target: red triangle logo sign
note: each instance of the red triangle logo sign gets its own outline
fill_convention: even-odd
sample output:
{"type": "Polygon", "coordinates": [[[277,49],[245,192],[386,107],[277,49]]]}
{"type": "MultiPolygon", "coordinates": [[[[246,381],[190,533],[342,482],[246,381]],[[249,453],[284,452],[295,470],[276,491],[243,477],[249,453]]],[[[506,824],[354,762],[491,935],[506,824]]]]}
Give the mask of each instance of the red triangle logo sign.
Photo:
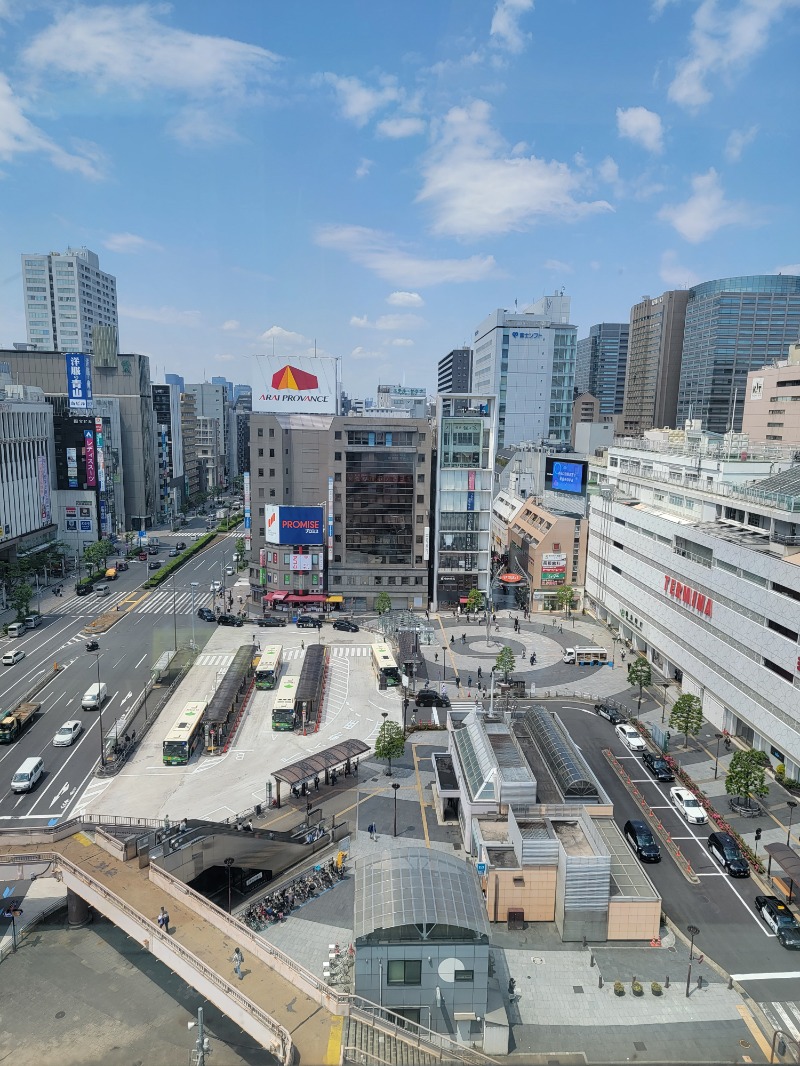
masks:
{"type": "Polygon", "coordinates": [[[318,378],[314,375],[287,364],[272,375],[272,387],[276,390],[283,390],[306,391],[315,390],[319,388],[318,378]]]}

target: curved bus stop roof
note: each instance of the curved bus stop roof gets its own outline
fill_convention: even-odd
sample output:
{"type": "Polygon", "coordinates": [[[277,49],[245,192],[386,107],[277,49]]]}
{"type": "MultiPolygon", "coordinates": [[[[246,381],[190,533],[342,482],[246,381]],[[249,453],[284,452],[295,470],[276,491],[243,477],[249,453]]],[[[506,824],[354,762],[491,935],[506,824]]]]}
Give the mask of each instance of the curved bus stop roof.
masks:
{"type": "Polygon", "coordinates": [[[318,774],[347,762],[349,760],[364,754],[371,749],[368,745],[357,739],[349,739],[326,749],[280,768],[272,773],[276,781],[284,783],[290,786],[312,778],[318,774]]]}
{"type": "Polygon", "coordinates": [[[800,855],[791,847],[783,843],[770,843],[765,846],[765,850],[770,857],[796,885],[800,885],[800,855]]]}

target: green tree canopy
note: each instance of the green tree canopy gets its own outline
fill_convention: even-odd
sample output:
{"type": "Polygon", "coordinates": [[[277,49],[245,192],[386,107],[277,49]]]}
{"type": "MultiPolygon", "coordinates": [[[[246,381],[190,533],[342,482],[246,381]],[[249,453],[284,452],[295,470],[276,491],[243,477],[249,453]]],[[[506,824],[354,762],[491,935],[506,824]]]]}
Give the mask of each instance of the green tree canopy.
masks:
{"type": "Polygon", "coordinates": [[[556,601],[561,608],[566,612],[572,605],[574,598],[574,590],[572,586],[567,585],[558,589],[556,593],[556,601]]]}
{"type": "Polygon", "coordinates": [[[376,596],[375,603],[375,609],[380,616],[390,611],[392,606],[389,594],[384,589],[376,596]]]}
{"type": "Polygon", "coordinates": [[[643,688],[648,687],[652,682],[652,674],[650,665],[646,659],[638,655],[635,660],[628,665],[627,675],[628,683],[632,686],[638,687],[638,694],[637,715],[640,711],[642,699],[643,688]]]}
{"type": "Polygon", "coordinates": [[[684,746],[688,745],[688,734],[695,735],[700,731],[702,723],[702,701],[696,696],[685,692],[674,703],[669,720],[670,727],[684,734],[684,746]]]}
{"type": "Polygon", "coordinates": [[[106,563],[109,556],[113,554],[113,547],[111,543],[108,539],[103,539],[90,545],[84,551],[83,556],[88,569],[105,569],[106,563]]]}
{"type": "Polygon", "coordinates": [[[504,680],[507,681],[516,668],[515,657],[510,647],[504,646],[496,658],[495,665],[495,670],[502,674],[504,680]]]}
{"type": "Polygon", "coordinates": [[[387,759],[389,773],[391,773],[391,763],[393,758],[399,758],[403,755],[405,747],[405,735],[401,726],[393,721],[386,719],[380,729],[375,742],[375,756],[380,759],[387,759]]]}
{"type": "Polygon", "coordinates": [[[478,588],[473,588],[468,591],[466,607],[468,612],[475,612],[479,611],[483,608],[484,600],[483,594],[478,588]]]}
{"type": "Polygon", "coordinates": [[[29,613],[30,602],[33,596],[34,592],[33,588],[27,583],[23,581],[13,585],[11,591],[9,599],[10,606],[16,611],[16,617],[17,621],[22,621],[29,613]]]}
{"type": "Polygon", "coordinates": [[[725,779],[725,788],[727,794],[745,799],[751,796],[765,796],[769,790],[765,778],[765,770],[761,757],[761,753],[753,750],[736,751],[732,757],[728,772],[725,779]]]}

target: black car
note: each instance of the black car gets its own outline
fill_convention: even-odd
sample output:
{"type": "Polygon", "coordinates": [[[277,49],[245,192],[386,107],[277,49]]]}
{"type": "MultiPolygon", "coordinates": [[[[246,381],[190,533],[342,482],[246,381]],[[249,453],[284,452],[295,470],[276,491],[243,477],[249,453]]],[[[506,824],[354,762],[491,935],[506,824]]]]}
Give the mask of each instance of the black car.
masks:
{"type": "Polygon", "coordinates": [[[197,617],[202,620],[212,622],[216,621],[216,617],[213,611],[207,607],[200,607],[197,612],[197,617]]]}
{"type": "Polygon", "coordinates": [[[433,689],[423,689],[416,695],[415,704],[416,707],[450,707],[450,702],[449,698],[446,694],[442,694],[433,689]]]}
{"type": "Polygon", "coordinates": [[[765,922],[775,934],[782,946],[791,950],[800,950],[800,927],[786,903],[774,896],[757,895],[754,902],[755,908],[765,922]]]}
{"type": "Polygon", "coordinates": [[[243,619],[239,616],[228,614],[222,614],[217,617],[217,621],[219,625],[239,627],[243,627],[243,619]]]}
{"type": "Polygon", "coordinates": [[[359,632],[359,626],[350,620],[344,619],[334,621],[332,628],[336,630],[354,633],[359,632]]]}
{"type": "Polygon", "coordinates": [[[730,833],[720,831],[711,833],[708,839],[707,844],[710,853],[732,877],[750,877],[750,866],[738,846],[734,838],[730,833]]]}
{"type": "Polygon", "coordinates": [[[642,757],[643,762],[654,776],[661,782],[670,782],[674,781],[674,773],[665,759],[659,755],[647,750],[642,757]]]}
{"type": "Polygon", "coordinates": [[[607,719],[612,725],[616,725],[625,721],[625,717],[619,713],[617,709],[609,704],[599,703],[594,705],[594,712],[607,719]]]}
{"type": "Polygon", "coordinates": [[[185,550],[187,546],[185,541],[180,541],[176,543],[175,547],[178,551],[185,550]]]}
{"type": "Polygon", "coordinates": [[[148,555],[153,556],[158,555],[159,551],[158,547],[154,545],[148,546],[148,555]]]}
{"type": "Polygon", "coordinates": [[[77,596],[85,596],[90,594],[94,592],[94,585],[89,583],[83,584],[76,585],[75,592],[77,596]]]}
{"type": "Polygon", "coordinates": [[[656,843],[651,831],[644,821],[638,820],[628,820],[624,828],[624,835],[626,839],[633,848],[642,862],[660,862],[661,858],[660,848],[656,843]]]}
{"type": "Polygon", "coordinates": [[[274,616],[268,615],[259,618],[250,620],[260,627],[285,627],[287,623],[285,619],[274,616]]]}
{"type": "Polygon", "coordinates": [[[313,616],[305,616],[301,615],[296,622],[296,626],[299,628],[321,628],[322,624],[321,618],[313,616]]]}
{"type": "Polygon", "coordinates": [[[162,566],[162,562],[159,560],[151,560],[148,564],[148,570],[159,570],[162,566]]]}

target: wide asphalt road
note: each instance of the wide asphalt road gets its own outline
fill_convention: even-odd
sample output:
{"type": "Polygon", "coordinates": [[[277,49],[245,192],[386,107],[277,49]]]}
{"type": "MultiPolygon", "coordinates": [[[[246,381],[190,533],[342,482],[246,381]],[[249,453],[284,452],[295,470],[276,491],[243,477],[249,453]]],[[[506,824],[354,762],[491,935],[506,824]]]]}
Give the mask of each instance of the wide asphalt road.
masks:
{"type": "MultiPolygon", "coordinates": [[[[684,933],[690,924],[701,930],[695,939],[695,955],[706,953],[731,974],[775,974],[776,978],[741,983],[756,1001],[800,1000],[800,952],[785,950],[754,909],[754,898],[763,891],[753,878],[731,879],[711,857],[705,844],[714,825],[689,826],[669,803],[670,784],[660,784],[652,778],[640,758],[620,742],[612,725],[587,706],[567,700],[557,709],[576,743],[613,802],[615,819],[621,829],[628,818],[641,817],[640,809],[601,753],[607,747],[617,756],[700,878],[700,885],[693,885],[682,876],[663,845],[661,862],[644,866],[663,898],[663,910],[684,933]]],[[[686,980],[687,950],[679,946],[671,981],[686,980]]],[[[694,979],[703,969],[695,965],[693,972],[694,979]]]]}
{"type": "MultiPolygon", "coordinates": [[[[64,583],[63,597],[42,596],[43,624],[20,639],[0,640],[0,652],[20,648],[26,652],[25,658],[13,666],[0,667],[0,709],[13,709],[40,678],[53,671],[55,662],[64,668],[34,698],[42,710],[14,743],[0,746],[0,826],[51,824],[67,816],[96,767],[100,756],[100,714],[81,709],[81,697],[98,679],[107,685],[108,699],[102,710],[103,735],[112,735],[116,721],[138,699],[160,655],[176,646],[185,648],[193,638],[201,648],[216,627],[195,617],[191,607],[212,606],[211,581],[224,581],[228,589],[238,581],[246,584],[246,570],[235,576],[224,573],[233,556],[238,532],[224,535],[185,564],[163,585],[149,592],[140,587],[148,576],[147,564],[136,561],[112,583],[109,597],[74,596],[74,583],[64,583]],[[12,793],[10,786],[15,771],[29,756],[42,756],[46,772],[32,793],[12,793]],[[99,640],[99,653],[86,652],[83,629],[95,616],[116,608],[118,603],[123,617],[99,640]],[[75,718],[82,722],[84,730],[72,747],[52,747],[53,737],[62,724],[75,718]]],[[[205,528],[202,520],[195,520],[176,534],[154,531],[162,545],[158,558],[166,562],[169,547],[205,528]]],[[[238,610],[238,594],[246,595],[244,586],[233,597],[238,610]]]]}

